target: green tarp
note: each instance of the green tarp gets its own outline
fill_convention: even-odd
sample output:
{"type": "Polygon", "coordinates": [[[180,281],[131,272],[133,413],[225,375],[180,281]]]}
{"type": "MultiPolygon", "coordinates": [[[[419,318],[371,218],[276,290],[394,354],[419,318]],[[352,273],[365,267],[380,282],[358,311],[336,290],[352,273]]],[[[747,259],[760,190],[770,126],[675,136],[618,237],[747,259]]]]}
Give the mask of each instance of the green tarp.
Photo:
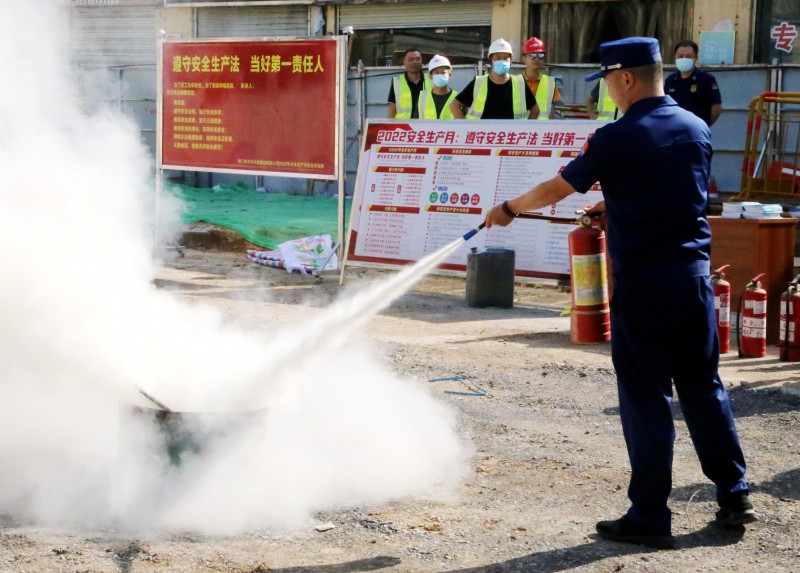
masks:
{"type": "MultiPolygon", "coordinates": [[[[185,223],[205,222],[234,230],[250,242],[267,249],[274,249],[285,241],[314,235],[329,234],[336,242],[338,233],[338,198],[325,196],[300,196],[277,193],[260,192],[247,186],[237,185],[218,185],[213,188],[196,188],[183,185],[168,185],[165,191],[182,199],[186,206],[186,210],[180,219],[185,223]]],[[[345,200],[345,221],[349,219],[351,200],[345,200]]]]}

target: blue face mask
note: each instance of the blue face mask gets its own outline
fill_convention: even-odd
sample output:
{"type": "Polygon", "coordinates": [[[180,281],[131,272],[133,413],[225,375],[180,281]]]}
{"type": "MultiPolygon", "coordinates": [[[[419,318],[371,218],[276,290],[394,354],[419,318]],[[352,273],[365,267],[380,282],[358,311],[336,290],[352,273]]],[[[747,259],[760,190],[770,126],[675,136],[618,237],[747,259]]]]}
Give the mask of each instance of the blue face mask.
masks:
{"type": "Polygon", "coordinates": [[[434,74],[432,77],[432,82],[435,87],[442,88],[447,86],[449,82],[448,76],[444,74],[434,74]]]}
{"type": "Polygon", "coordinates": [[[686,73],[692,70],[694,66],[694,59],[690,58],[677,58],[675,63],[678,70],[683,73],[686,73]]]}
{"type": "Polygon", "coordinates": [[[500,75],[504,75],[509,72],[511,67],[511,63],[507,60],[498,60],[493,63],[493,70],[496,74],[500,75]]]}

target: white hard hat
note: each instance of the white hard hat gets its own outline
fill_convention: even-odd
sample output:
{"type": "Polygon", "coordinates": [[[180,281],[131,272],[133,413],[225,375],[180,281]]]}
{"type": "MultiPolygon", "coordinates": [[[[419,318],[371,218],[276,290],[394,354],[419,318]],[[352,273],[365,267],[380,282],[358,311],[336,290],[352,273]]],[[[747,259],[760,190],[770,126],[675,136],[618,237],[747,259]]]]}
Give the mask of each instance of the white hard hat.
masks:
{"type": "Polygon", "coordinates": [[[431,70],[444,66],[448,67],[452,69],[449,59],[443,56],[436,54],[431,59],[428,63],[428,69],[431,70]]]}
{"type": "Polygon", "coordinates": [[[487,56],[490,56],[495,53],[508,53],[513,55],[512,45],[506,40],[501,38],[496,40],[490,45],[487,56]]]}

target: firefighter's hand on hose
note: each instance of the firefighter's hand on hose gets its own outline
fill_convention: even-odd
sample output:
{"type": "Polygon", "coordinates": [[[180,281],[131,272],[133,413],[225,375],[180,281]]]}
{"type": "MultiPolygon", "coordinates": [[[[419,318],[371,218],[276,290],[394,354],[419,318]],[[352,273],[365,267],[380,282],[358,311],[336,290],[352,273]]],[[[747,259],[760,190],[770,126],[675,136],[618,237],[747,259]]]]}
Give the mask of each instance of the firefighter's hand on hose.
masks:
{"type": "Polygon", "coordinates": [[[496,205],[488,212],[485,221],[486,228],[490,228],[495,225],[502,226],[508,226],[518,215],[509,205],[509,201],[504,201],[503,203],[496,205]]]}

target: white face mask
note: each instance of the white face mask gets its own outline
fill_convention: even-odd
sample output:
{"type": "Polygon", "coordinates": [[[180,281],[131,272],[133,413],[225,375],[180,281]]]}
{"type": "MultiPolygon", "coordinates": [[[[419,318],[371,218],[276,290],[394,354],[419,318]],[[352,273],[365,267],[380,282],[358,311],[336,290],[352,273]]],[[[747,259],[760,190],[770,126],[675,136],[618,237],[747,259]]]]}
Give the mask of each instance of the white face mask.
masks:
{"type": "Polygon", "coordinates": [[[694,66],[694,59],[690,58],[677,58],[675,63],[677,68],[680,72],[684,73],[688,72],[692,70],[694,66]]]}
{"type": "Polygon", "coordinates": [[[447,86],[449,82],[449,77],[445,74],[434,74],[432,77],[432,81],[435,87],[441,88],[447,86]]]}

